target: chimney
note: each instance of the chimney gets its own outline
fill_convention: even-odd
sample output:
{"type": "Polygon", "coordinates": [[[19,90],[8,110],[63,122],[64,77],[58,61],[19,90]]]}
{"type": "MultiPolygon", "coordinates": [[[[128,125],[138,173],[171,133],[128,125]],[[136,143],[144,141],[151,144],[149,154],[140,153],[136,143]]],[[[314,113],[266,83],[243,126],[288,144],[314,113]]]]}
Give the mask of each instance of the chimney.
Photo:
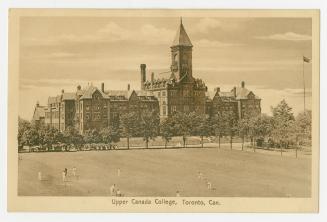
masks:
{"type": "Polygon", "coordinates": [[[244,88],[245,86],[245,82],[243,80],[241,83],[241,87],[244,88]]]}
{"type": "Polygon", "coordinates": [[[63,90],[62,88],[61,93],[64,94],[64,89],[63,90]]]}
{"type": "Polygon", "coordinates": [[[144,84],[146,81],[146,64],[140,64],[141,74],[141,89],[144,90],[144,84]]]}
{"type": "Polygon", "coordinates": [[[79,84],[77,87],[77,90],[81,90],[81,86],[79,84]]]}
{"type": "Polygon", "coordinates": [[[102,81],[101,86],[101,91],[104,92],[104,83],[102,81]]]}
{"type": "Polygon", "coordinates": [[[220,92],[220,87],[216,87],[215,90],[215,92],[220,92]]]}
{"type": "Polygon", "coordinates": [[[127,85],[127,90],[130,91],[130,84],[127,85]]]}
{"type": "Polygon", "coordinates": [[[154,72],[152,72],[151,75],[151,82],[154,82],[154,72]]]}
{"type": "Polygon", "coordinates": [[[236,87],[233,88],[234,97],[236,97],[236,87]]]}
{"type": "Polygon", "coordinates": [[[36,106],[37,107],[39,107],[39,101],[37,101],[36,106]]]}

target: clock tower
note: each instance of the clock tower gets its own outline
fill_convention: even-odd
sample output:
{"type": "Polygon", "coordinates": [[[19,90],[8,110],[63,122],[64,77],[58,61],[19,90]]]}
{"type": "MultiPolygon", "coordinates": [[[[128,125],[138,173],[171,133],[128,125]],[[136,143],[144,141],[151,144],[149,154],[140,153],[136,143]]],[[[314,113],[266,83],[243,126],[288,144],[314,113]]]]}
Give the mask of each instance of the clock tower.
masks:
{"type": "Polygon", "coordinates": [[[175,38],[171,47],[171,70],[174,75],[177,79],[178,81],[182,79],[192,80],[192,48],[193,46],[186,32],[181,19],[181,21],[175,38]]]}

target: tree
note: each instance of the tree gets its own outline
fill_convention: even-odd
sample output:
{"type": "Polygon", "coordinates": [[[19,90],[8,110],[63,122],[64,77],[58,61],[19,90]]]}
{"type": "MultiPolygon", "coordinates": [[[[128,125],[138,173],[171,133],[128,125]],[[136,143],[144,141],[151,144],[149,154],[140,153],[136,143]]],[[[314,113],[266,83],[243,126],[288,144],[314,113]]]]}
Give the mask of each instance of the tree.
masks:
{"type": "Polygon", "coordinates": [[[39,145],[40,143],[40,139],[39,134],[35,127],[28,127],[23,133],[21,139],[21,143],[25,145],[31,146],[35,145],[39,145]]]}
{"type": "Polygon", "coordinates": [[[283,148],[287,148],[289,144],[290,138],[293,135],[291,134],[294,121],[294,116],[292,112],[292,108],[287,104],[285,100],[282,100],[276,107],[272,107],[272,111],[273,115],[272,124],[273,125],[272,129],[271,134],[275,142],[277,140],[280,147],[281,156],[282,156],[283,148]]]}
{"type": "Polygon", "coordinates": [[[106,127],[101,129],[99,133],[102,141],[104,143],[110,144],[112,142],[118,142],[120,138],[119,135],[119,129],[118,131],[117,127],[111,126],[110,127],[106,127]]]}
{"type": "Polygon", "coordinates": [[[209,118],[205,115],[204,114],[202,115],[197,115],[192,121],[194,122],[193,126],[194,126],[192,130],[193,132],[192,134],[195,136],[200,136],[201,140],[201,146],[203,149],[203,141],[204,137],[206,137],[210,136],[211,132],[210,122],[209,118]]]}
{"type": "Polygon", "coordinates": [[[167,143],[171,140],[174,135],[176,135],[176,129],[175,124],[172,118],[168,117],[168,118],[162,121],[160,125],[160,133],[162,137],[165,141],[165,148],[167,148],[167,143]]]}
{"type": "Polygon", "coordinates": [[[223,136],[224,128],[224,123],[225,123],[222,115],[220,114],[222,113],[217,113],[217,114],[212,116],[210,121],[211,131],[212,131],[211,134],[218,138],[218,146],[220,149],[220,141],[222,134],[223,136]]]}
{"type": "Polygon", "coordinates": [[[17,134],[18,144],[19,148],[21,148],[25,145],[26,141],[27,140],[24,140],[23,136],[24,132],[30,129],[31,128],[31,124],[30,122],[19,117],[18,118],[18,136],[17,134]]]}
{"type": "Polygon", "coordinates": [[[184,149],[186,147],[186,143],[187,137],[191,135],[194,128],[195,121],[194,120],[196,119],[196,115],[194,112],[190,113],[176,112],[173,116],[173,121],[175,122],[176,126],[176,131],[177,135],[182,136],[183,140],[183,145],[184,149]]]}
{"type": "Polygon", "coordinates": [[[129,113],[125,113],[120,116],[120,125],[119,123],[121,134],[127,138],[127,143],[128,149],[130,148],[130,144],[129,141],[130,137],[136,134],[139,124],[139,117],[138,113],[134,112],[127,112],[129,113]]]}
{"type": "Polygon", "coordinates": [[[160,121],[159,116],[157,112],[143,111],[141,115],[139,127],[139,132],[146,144],[146,148],[148,148],[148,144],[150,139],[154,140],[157,135],[158,135],[159,129],[159,125],[160,121]]]}
{"type": "Polygon", "coordinates": [[[249,129],[250,127],[249,122],[249,118],[243,118],[238,121],[238,126],[237,126],[239,134],[242,139],[242,152],[244,149],[244,143],[245,137],[247,137],[249,133],[249,129]]]}
{"type": "Polygon", "coordinates": [[[63,133],[64,142],[68,144],[79,145],[83,143],[83,136],[79,134],[78,129],[77,131],[75,127],[70,126],[68,127],[67,127],[63,133]]]}
{"type": "Polygon", "coordinates": [[[286,121],[293,120],[295,119],[293,114],[292,109],[287,103],[284,99],[275,107],[271,107],[274,119],[275,118],[279,118],[286,121]]]}
{"type": "Polygon", "coordinates": [[[297,115],[295,119],[296,123],[297,126],[302,134],[301,141],[298,142],[304,143],[306,139],[307,140],[311,141],[312,122],[312,112],[309,110],[304,111],[306,112],[302,112],[297,115]]]}
{"type": "Polygon", "coordinates": [[[222,112],[222,119],[226,120],[224,126],[226,135],[229,135],[230,139],[230,149],[232,149],[233,138],[235,133],[236,133],[237,129],[237,118],[233,112],[222,112]]]}
{"type": "MultiPolygon", "coordinates": [[[[255,143],[261,141],[263,142],[264,141],[266,137],[270,135],[272,130],[272,122],[271,117],[268,116],[264,114],[261,115],[256,117],[253,121],[253,130],[255,137],[256,135],[257,140],[255,140],[255,143]]],[[[255,153],[255,148],[257,144],[256,143],[253,147],[255,153]]]]}
{"type": "Polygon", "coordinates": [[[86,130],[83,136],[83,141],[86,143],[100,143],[102,139],[97,129],[88,129],[90,130],[86,130]]]}

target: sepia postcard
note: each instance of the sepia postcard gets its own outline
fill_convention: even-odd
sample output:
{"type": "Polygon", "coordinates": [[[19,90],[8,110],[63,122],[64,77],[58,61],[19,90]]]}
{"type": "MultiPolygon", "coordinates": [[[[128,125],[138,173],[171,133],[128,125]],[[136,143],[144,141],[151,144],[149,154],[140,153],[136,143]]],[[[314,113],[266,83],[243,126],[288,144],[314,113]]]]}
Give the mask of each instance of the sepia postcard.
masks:
{"type": "Polygon", "coordinates": [[[9,18],[8,178],[8,211],[55,212],[298,212],[318,212],[319,190],[319,10],[169,10],[119,9],[10,9],[9,18]]]}

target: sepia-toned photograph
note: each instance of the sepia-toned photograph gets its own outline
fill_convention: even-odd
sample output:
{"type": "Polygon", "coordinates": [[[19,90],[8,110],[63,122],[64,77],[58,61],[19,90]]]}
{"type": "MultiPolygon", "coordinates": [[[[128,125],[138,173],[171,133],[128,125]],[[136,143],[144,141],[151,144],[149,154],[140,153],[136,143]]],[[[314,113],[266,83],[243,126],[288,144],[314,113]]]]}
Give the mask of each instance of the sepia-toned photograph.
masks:
{"type": "MultiPolygon", "coordinates": [[[[318,172],[319,146],[317,138],[319,109],[319,13],[313,10],[280,12],[274,11],[265,12],[202,10],[79,10],[14,9],[10,11],[10,32],[14,37],[10,39],[11,65],[9,95],[12,100],[13,127],[9,139],[13,147],[8,147],[11,160],[8,168],[15,173],[10,192],[20,201],[36,199],[41,207],[43,198],[83,199],[84,203],[93,198],[102,198],[111,211],[133,210],[143,212],[148,205],[154,211],[190,211],[194,208],[208,208],[202,211],[219,212],[225,200],[245,199],[249,201],[271,199],[284,201],[299,200],[298,205],[290,206],[289,211],[315,211],[317,207],[318,172]]],[[[279,208],[277,202],[272,202],[271,210],[279,208]]],[[[238,208],[231,211],[239,212],[248,211],[238,208]]],[[[265,205],[265,211],[269,211],[270,207],[265,205]]],[[[23,204],[21,209],[29,208],[23,204]]]]}

